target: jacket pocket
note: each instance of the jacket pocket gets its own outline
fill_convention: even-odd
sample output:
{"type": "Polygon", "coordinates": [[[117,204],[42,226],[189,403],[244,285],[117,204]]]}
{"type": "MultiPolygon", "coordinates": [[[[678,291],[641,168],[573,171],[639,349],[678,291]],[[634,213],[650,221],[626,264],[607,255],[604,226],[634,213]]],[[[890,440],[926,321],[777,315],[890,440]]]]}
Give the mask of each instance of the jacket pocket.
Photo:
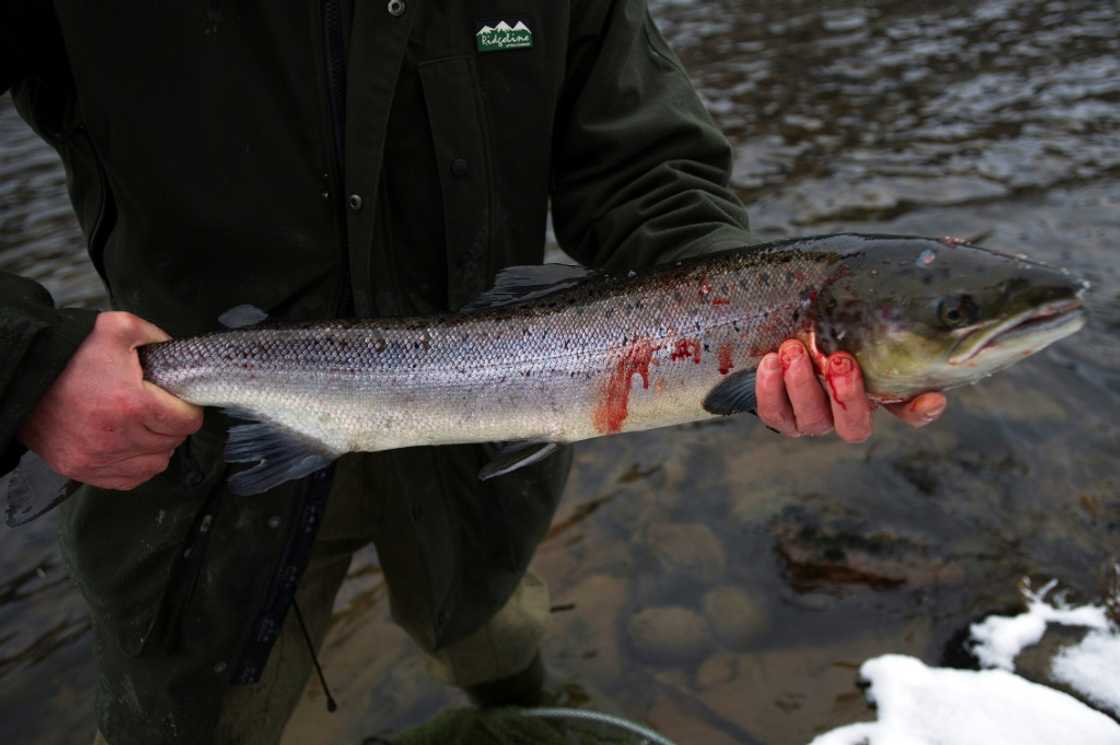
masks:
{"type": "Polygon", "coordinates": [[[473,299],[485,289],[493,271],[491,249],[494,213],[493,177],[485,112],[473,56],[458,56],[422,63],[419,68],[425,102],[429,118],[442,198],[448,273],[448,305],[454,309],[473,299]]]}
{"type": "Polygon", "coordinates": [[[188,576],[201,569],[200,561],[191,561],[191,551],[202,550],[196,535],[208,532],[214,499],[224,493],[221,481],[226,468],[221,455],[221,439],[205,433],[190,437],[176,452],[167,470],[129,493],[83,486],[61,509],[60,545],[70,573],[86,599],[96,627],[129,656],[140,656],[154,638],[168,648],[167,635],[177,624],[168,614],[180,614],[188,603],[198,576],[188,576]]]}

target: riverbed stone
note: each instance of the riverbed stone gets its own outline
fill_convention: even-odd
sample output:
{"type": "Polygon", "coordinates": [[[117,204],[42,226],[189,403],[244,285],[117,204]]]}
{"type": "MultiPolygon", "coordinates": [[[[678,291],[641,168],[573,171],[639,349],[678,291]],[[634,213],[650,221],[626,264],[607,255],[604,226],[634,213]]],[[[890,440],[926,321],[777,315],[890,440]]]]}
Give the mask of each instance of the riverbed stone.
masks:
{"type": "Polygon", "coordinates": [[[719,539],[709,527],[701,523],[665,523],[652,524],[647,530],[646,541],[664,572],[673,575],[684,575],[706,584],[715,582],[725,574],[727,562],[726,552],[719,539]]]}
{"type": "Polygon", "coordinates": [[[660,694],[647,714],[646,719],[654,729],[676,743],[702,745],[737,745],[736,741],[730,736],[704,720],[697,704],[689,706],[690,702],[669,694],[660,694]]]}
{"type": "Polygon", "coordinates": [[[691,609],[681,606],[662,606],[644,609],[633,616],[628,624],[630,639],[639,655],[649,660],[667,663],[686,663],[699,657],[712,648],[712,641],[708,625],[702,616],[691,609]]]}
{"type": "Polygon", "coordinates": [[[760,603],[738,587],[727,585],[715,588],[703,596],[704,615],[719,640],[727,646],[737,649],[749,647],[751,642],[763,634],[768,628],[767,615],[760,603]]]}
{"type": "Polygon", "coordinates": [[[720,651],[706,658],[697,669],[695,677],[695,684],[697,689],[702,691],[726,684],[732,681],[738,673],[738,655],[724,651],[720,651]]]}
{"type": "Polygon", "coordinates": [[[552,613],[549,631],[544,640],[544,655],[546,659],[568,659],[566,672],[582,680],[616,680],[622,673],[623,667],[619,648],[623,609],[628,601],[626,580],[606,574],[596,574],[586,577],[571,589],[553,588],[552,602],[557,605],[572,606],[568,610],[552,613]]]}

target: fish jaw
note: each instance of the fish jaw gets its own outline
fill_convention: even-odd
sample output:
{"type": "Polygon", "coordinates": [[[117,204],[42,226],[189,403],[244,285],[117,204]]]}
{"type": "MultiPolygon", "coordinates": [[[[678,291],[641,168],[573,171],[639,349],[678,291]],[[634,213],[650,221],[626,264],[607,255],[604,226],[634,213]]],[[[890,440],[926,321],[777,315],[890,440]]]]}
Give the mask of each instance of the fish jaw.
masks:
{"type": "Polygon", "coordinates": [[[996,354],[1003,357],[1032,354],[1053,343],[1080,330],[1085,325],[1086,315],[1079,297],[1050,302],[1025,310],[989,327],[972,330],[962,336],[948,360],[950,366],[976,365],[982,356],[996,354]]]}

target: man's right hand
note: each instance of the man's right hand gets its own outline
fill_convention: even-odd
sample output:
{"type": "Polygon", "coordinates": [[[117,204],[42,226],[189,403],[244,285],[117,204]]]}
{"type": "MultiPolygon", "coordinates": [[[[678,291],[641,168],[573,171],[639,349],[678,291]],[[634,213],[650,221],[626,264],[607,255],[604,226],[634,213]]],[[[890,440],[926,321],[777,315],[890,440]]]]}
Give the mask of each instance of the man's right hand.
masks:
{"type": "Polygon", "coordinates": [[[143,379],[136,348],[145,344],[169,340],[169,336],[157,327],[127,312],[103,312],[97,317],[93,332],[83,341],[69,363],[24,422],[18,434],[22,443],[63,476],[97,487],[120,490],[130,490],[165,470],[176,447],[203,424],[202,410],[175,397],[143,379]]]}

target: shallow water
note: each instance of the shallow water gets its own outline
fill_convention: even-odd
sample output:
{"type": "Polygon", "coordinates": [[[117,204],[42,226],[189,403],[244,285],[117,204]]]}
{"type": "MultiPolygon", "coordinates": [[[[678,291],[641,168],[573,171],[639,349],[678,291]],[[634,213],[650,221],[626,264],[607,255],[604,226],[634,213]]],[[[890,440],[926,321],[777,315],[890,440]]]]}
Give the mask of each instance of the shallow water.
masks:
{"type": "MultiPolygon", "coordinates": [[[[960,660],[953,638],[971,619],[1016,605],[1020,577],[1058,577],[1076,598],[1095,599],[1120,542],[1120,138],[1120,41],[1113,4],[1096,2],[917,3],[691,2],[655,2],[654,14],[736,146],[735,184],[749,204],[758,238],[847,230],[962,236],[1069,268],[1093,281],[1091,324],[1080,335],[982,384],[954,393],[942,422],[915,433],[879,415],[876,436],[866,445],[781,440],[748,417],[584,443],[559,517],[534,566],[550,583],[556,612],[545,652],[558,681],[586,690],[609,708],[649,722],[680,743],[799,743],[837,724],[872,718],[853,682],[859,661],[888,651],[912,654],[932,663],[960,660]]],[[[93,734],[90,635],[80,600],[66,582],[46,519],[24,530],[0,532],[0,741],[87,744],[93,734]]],[[[322,658],[342,711],[327,716],[317,684],[312,682],[288,733],[287,742],[348,742],[420,722],[463,698],[431,681],[405,635],[390,624],[374,552],[357,556],[322,658]]],[[[103,298],[66,205],[63,175],[55,160],[0,98],[0,267],[41,279],[62,303],[99,304],[103,298]]]]}

